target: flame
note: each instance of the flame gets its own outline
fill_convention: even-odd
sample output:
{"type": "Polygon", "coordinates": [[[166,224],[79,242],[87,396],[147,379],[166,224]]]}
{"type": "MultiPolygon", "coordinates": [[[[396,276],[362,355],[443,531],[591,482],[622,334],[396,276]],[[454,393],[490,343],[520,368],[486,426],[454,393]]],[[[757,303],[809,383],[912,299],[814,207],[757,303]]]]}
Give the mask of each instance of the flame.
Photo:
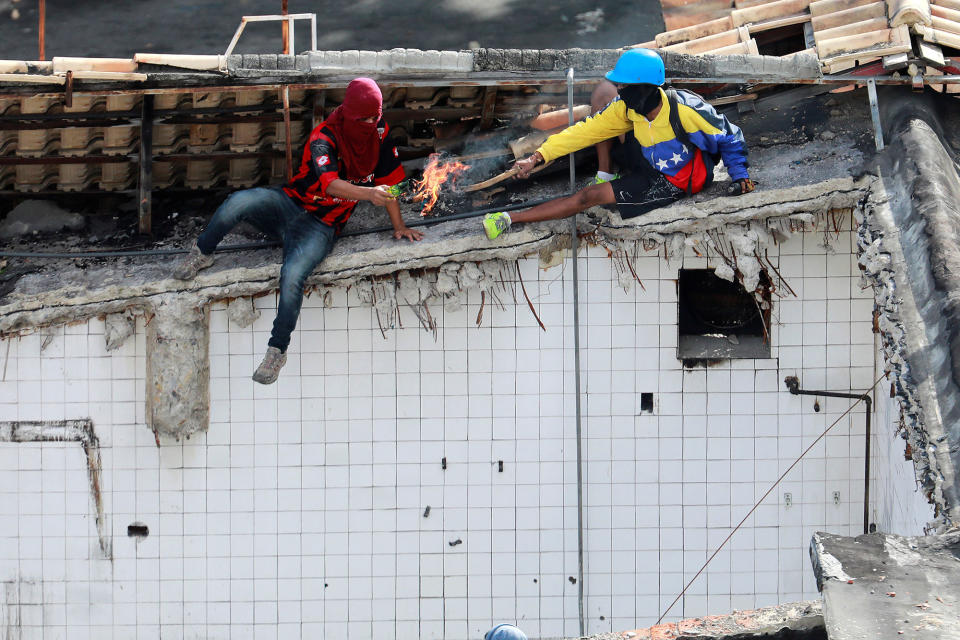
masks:
{"type": "Polygon", "coordinates": [[[423,172],[423,180],[414,180],[415,192],[413,201],[425,201],[420,215],[426,216],[436,204],[443,184],[450,181],[451,187],[455,185],[456,180],[462,172],[470,168],[470,166],[459,161],[447,162],[441,162],[439,154],[434,153],[430,155],[428,163],[423,172]]]}

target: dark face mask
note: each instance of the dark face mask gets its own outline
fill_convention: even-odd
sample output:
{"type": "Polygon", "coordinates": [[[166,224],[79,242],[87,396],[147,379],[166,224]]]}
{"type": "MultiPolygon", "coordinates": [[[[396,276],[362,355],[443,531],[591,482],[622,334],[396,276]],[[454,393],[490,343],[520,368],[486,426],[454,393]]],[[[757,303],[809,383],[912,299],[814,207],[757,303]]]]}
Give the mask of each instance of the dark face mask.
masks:
{"type": "Polygon", "coordinates": [[[646,115],[656,108],[659,104],[661,99],[659,89],[656,85],[650,84],[628,84],[617,90],[618,94],[628,108],[632,109],[641,115],[646,115]]]}

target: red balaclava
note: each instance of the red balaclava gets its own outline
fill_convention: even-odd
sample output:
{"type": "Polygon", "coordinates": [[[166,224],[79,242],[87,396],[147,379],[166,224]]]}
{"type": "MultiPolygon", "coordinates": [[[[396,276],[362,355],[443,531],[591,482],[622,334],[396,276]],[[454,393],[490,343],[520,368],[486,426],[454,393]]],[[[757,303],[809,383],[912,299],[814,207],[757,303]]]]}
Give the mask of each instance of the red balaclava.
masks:
{"type": "Polygon", "coordinates": [[[356,78],[348,85],[343,103],[333,111],[326,121],[327,126],[334,132],[348,180],[361,180],[373,173],[379,159],[380,143],[377,125],[382,114],[382,94],[374,80],[367,78],[356,78]],[[375,117],[373,122],[362,122],[363,118],[375,117]]]}

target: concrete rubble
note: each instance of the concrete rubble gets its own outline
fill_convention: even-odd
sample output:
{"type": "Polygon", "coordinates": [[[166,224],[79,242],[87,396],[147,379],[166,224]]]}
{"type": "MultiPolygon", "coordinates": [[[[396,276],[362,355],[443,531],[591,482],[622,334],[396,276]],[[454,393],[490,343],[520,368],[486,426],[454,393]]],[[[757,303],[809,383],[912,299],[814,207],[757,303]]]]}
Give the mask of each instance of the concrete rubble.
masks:
{"type": "Polygon", "coordinates": [[[832,640],[887,639],[902,638],[929,639],[960,638],[960,616],[956,613],[960,602],[960,560],[960,532],[955,530],[942,535],[919,537],[906,537],[877,533],[854,538],[817,532],[811,541],[810,552],[818,587],[823,596],[823,614],[827,635],[832,640]]]}
{"type": "Polygon", "coordinates": [[[647,628],[588,636],[583,640],[741,640],[770,638],[800,640],[826,640],[821,602],[815,601],[790,603],[748,611],[735,611],[730,614],[687,619],[674,623],[666,623],[647,628]]]}

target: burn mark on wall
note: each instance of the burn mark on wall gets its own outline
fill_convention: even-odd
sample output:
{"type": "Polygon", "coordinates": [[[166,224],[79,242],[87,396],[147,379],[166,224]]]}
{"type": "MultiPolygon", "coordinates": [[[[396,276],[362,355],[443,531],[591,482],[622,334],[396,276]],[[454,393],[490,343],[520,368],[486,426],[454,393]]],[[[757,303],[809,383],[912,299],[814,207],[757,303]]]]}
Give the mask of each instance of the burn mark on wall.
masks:
{"type": "Polygon", "coordinates": [[[112,559],[112,545],[106,529],[101,488],[101,471],[102,467],[99,442],[90,419],[50,421],[0,421],[0,442],[15,443],[40,442],[78,442],[82,448],[86,457],[91,496],[96,511],[96,526],[101,550],[107,559],[112,559]]]}

